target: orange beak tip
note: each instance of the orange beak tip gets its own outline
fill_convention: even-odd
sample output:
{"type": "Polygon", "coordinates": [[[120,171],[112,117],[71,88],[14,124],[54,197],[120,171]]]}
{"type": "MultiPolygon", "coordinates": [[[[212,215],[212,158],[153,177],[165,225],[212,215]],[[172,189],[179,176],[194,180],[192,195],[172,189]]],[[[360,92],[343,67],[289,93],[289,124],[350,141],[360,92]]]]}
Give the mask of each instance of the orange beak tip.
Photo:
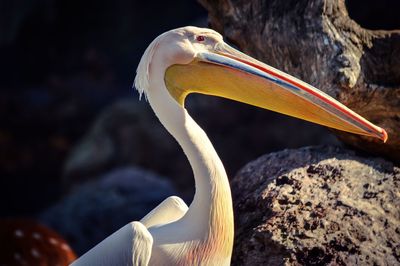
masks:
{"type": "Polygon", "coordinates": [[[384,143],[386,143],[388,139],[388,135],[386,131],[387,130],[382,129],[382,133],[381,131],[382,135],[382,139],[384,143]]]}

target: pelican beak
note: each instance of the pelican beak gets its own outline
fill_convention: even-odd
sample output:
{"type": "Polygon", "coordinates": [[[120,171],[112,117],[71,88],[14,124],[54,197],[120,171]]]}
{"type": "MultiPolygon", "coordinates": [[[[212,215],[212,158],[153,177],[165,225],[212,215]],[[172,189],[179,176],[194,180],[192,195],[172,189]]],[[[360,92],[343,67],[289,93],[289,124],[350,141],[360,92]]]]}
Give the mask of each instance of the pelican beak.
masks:
{"type": "Polygon", "coordinates": [[[165,83],[170,93],[178,103],[183,106],[185,97],[190,93],[199,93],[227,98],[274,111],[333,128],[349,132],[378,138],[386,142],[388,137],[385,130],[375,125],[323,92],[300,80],[261,62],[235,49],[224,43],[220,43],[211,51],[203,51],[198,53],[195,60],[185,65],[173,65],[168,68],[165,74],[165,83]]]}

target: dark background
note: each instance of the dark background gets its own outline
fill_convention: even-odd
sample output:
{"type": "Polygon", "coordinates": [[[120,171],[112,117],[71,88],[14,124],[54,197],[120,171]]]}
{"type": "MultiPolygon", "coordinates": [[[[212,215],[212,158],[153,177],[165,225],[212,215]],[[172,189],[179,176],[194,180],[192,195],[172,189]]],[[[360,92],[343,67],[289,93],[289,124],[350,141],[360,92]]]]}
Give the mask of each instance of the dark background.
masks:
{"type": "MultiPolygon", "coordinates": [[[[133,165],[151,170],[158,174],[169,177],[179,194],[189,201],[193,192],[193,182],[190,171],[182,154],[176,155],[178,160],[185,163],[181,171],[174,171],[175,164],[171,162],[168,167],[158,167],[156,153],[162,153],[157,147],[157,143],[143,147],[134,152],[148,155],[138,161],[122,160],[111,163],[104,168],[98,169],[85,177],[85,173],[69,177],[63,172],[65,161],[73,149],[88,131],[103,109],[121,99],[132,99],[133,104],[145,106],[145,102],[136,101],[137,95],[132,86],[138,61],[146,47],[156,36],[170,29],[187,25],[207,26],[207,13],[197,2],[184,0],[170,1],[139,1],[117,0],[113,1],[43,0],[16,0],[10,1],[0,0],[0,217],[24,216],[32,218],[65,196],[74,187],[88,179],[96,179],[100,172],[127,165],[133,165]]],[[[228,101],[191,96],[188,105],[194,117],[210,136],[220,154],[230,176],[248,161],[268,152],[307,145],[326,144],[340,145],[326,129],[304,122],[228,101]]],[[[399,0],[369,1],[347,1],[350,16],[362,26],[371,29],[400,29],[399,0]]],[[[158,123],[155,117],[150,117],[151,123],[158,123]]],[[[173,161],[172,156],[164,159],[173,161]]]]}
{"type": "Polygon", "coordinates": [[[60,178],[63,161],[71,148],[90,126],[92,121],[102,108],[119,98],[136,97],[132,88],[136,66],[144,50],[154,37],[167,30],[189,24],[206,23],[206,11],[195,1],[173,1],[173,5],[168,1],[82,1],[33,0],[0,1],[0,90],[0,208],[2,216],[32,214],[44,207],[48,201],[54,200],[63,189],[58,186],[60,178]]]}

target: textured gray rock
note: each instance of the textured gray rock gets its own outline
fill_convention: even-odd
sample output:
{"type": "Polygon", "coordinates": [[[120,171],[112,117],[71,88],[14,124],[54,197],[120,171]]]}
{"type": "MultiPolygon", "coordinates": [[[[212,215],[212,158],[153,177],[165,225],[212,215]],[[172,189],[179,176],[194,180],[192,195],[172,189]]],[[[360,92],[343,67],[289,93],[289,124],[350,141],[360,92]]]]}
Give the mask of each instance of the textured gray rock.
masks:
{"type": "Polygon", "coordinates": [[[169,196],[176,195],[175,191],[170,182],[151,173],[146,171],[133,168],[124,168],[114,170],[95,181],[89,182],[78,187],[58,203],[51,207],[40,215],[40,220],[63,235],[78,254],[82,254],[109,235],[124,225],[131,221],[138,220],[145,216],[148,212],[169,196]]]}
{"type": "Polygon", "coordinates": [[[400,168],[383,159],[362,157],[354,152],[344,149],[327,146],[301,148],[297,150],[286,150],[266,155],[246,165],[231,182],[234,200],[236,235],[233,261],[233,265],[400,265],[400,168]]]}
{"type": "MultiPolygon", "coordinates": [[[[247,53],[273,66],[299,78],[315,86],[336,98],[366,118],[387,130],[390,139],[386,145],[374,139],[337,131],[337,135],[348,144],[364,150],[376,153],[400,161],[400,88],[400,30],[369,30],[362,27],[350,18],[344,0],[292,0],[288,1],[272,0],[231,1],[226,0],[199,0],[208,11],[211,26],[224,35],[226,39],[234,43],[247,53]]],[[[373,8],[375,1],[362,1],[358,9],[370,10],[375,15],[373,8]]]]}

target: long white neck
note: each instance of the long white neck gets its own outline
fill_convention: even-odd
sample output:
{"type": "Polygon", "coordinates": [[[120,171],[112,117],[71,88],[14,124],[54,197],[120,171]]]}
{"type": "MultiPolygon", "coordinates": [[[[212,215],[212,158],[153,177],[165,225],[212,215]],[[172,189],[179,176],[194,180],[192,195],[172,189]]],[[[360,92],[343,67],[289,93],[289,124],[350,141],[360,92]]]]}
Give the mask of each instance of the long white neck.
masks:
{"type": "Polygon", "coordinates": [[[196,189],[195,195],[187,213],[183,218],[191,221],[199,228],[193,228],[199,233],[199,237],[205,237],[204,241],[211,239],[224,242],[228,249],[232,249],[233,239],[233,214],[231,194],[229,183],[226,173],[221,161],[206,134],[191,117],[184,108],[179,105],[170,95],[165,85],[163,77],[164,72],[160,72],[158,77],[153,79],[148,90],[148,99],[153,109],[160,121],[179,143],[188,158],[194,174],[196,189]]]}

